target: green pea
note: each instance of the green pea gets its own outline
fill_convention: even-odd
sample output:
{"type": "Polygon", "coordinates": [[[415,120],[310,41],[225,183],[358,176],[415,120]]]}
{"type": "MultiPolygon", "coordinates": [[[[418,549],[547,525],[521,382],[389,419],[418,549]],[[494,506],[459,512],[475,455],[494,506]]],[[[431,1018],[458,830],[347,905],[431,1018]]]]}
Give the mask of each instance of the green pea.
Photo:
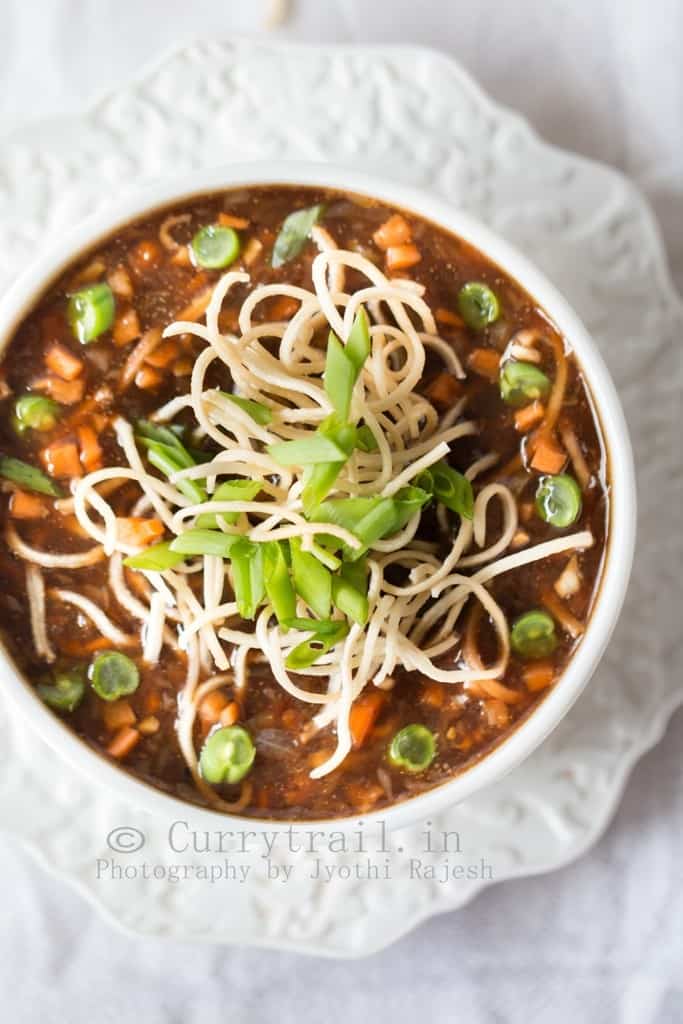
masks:
{"type": "Polygon", "coordinates": [[[420,773],[427,769],[436,755],[436,742],[434,734],[422,724],[410,724],[401,729],[394,735],[388,750],[388,759],[394,767],[400,768],[412,773],[420,773]]]}
{"type": "Polygon", "coordinates": [[[54,684],[42,683],[37,685],[36,689],[38,694],[45,703],[55,710],[72,712],[82,700],[85,690],[85,670],[83,666],[75,666],[67,670],[62,670],[54,672],[54,684]]]}
{"type": "Polygon", "coordinates": [[[60,406],[54,400],[41,396],[28,394],[18,398],[15,405],[13,422],[18,433],[23,433],[29,429],[44,431],[50,430],[55,426],[60,414],[60,406]]]}
{"type": "Polygon", "coordinates": [[[566,473],[557,475],[548,475],[541,477],[535,496],[535,508],[540,518],[554,526],[562,528],[572,525],[580,516],[582,509],[582,496],[580,488],[575,479],[566,473]]]}
{"type": "Polygon", "coordinates": [[[241,726],[234,725],[217,729],[210,733],[201,750],[199,763],[202,776],[208,782],[212,784],[228,783],[233,784],[242,780],[249,773],[254,761],[256,752],[250,734],[241,726]]]}
{"type": "Polygon", "coordinates": [[[192,239],[191,248],[196,264],[201,267],[208,269],[222,269],[235,261],[239,255],[240,245],[239,237],[234,229],[213,224],[200,229],[192,239]]]}
{"type": "Polygon", "coordinates": [[[113,701],[136,691],[139,685],[139,671],[134,662],[127,656],[118,652],[110,651],[98,655],[90,665],[89,676],[92,687],[99,697],[107,701],[113,701]]]}
{"type": "Polygon", "coordinates": [[[457,298],[459,312],[466,325],[474,329],[479,330],[496,321],[500,314],[500,306],[497,296],[487,285],[481,282],[468,282],[461,289],[457,298]]]}
{"type": "Polygon", "coordinates": [[[554,651],[557,645],[557,639],[554,620],[548,613],[542,610],[532,610],[520,616],[513,624],[510,635],[510,641],[513,651],[521,657],[527,659],[534,659],[546,657],[554,651]]]}
{"type": "Polygon", "coordinates": [[[502,368],[499,379],[500,393],[503,400],[508,404],[514,407],[522,407],[535,400],[545,398],[551,389],[551,382],[547,375],[534,365],[523,361],[507,360],[502,368]]]}
{"type": "Polygon", "coordinates": [[[115,308],[115,301],[111,288],[105,283],[97,283],[81,289],[70,296],[67,314],[72,331],[77,340],[82,344],[86,344],[94,340],[110,328],[114,320],[115,308]]]}

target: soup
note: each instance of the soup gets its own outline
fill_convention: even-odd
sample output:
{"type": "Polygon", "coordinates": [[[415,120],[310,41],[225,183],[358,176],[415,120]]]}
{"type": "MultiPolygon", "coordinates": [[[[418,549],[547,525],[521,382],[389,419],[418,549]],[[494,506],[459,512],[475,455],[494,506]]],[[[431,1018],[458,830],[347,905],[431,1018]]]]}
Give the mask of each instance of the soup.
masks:
{"type": "Polygon", "coordinates": [[[140,779],[188,801],[257,817],[297,820],[342,817],[380,809],[448,781],[500,744],[556,684],[585,630],[600,578],[608,520],[606,464],[599,426],[580,367],[550,320],[517,283],[464,241],[420,217],[374,200],[327,190],[273,186],[229,191],[188,199],[125,226],[71,264],[19,324],[5,353],[0,382],[0,467],[2,508],[0,621],[8,649],[42,701],[94,749],[140,779]]]}

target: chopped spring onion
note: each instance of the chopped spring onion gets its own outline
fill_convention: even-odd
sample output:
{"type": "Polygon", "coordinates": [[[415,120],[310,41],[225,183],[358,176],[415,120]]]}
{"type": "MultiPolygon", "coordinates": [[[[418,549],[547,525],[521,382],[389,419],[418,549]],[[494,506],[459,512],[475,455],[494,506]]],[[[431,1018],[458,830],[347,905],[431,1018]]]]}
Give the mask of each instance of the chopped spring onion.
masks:
{"type": "Polygon", "coordinates": [[[83,698],[85,691],[85,667],[77,666],[67,670],[55,671],[53,684],[43,683],[37,685],[36,689],[38,694],[45,703],[55,710],[71,712],[76,708],[83,698]]]}
{"type": "Polygon", "coordinates": [[[329,618],[332,596],[332,579],[330,571],[318,561],[314,555],[301,549],[301,541],[297,538],[293,538],[290,542],[294,586],[297,593],[314,613],[321,619],[329,618]]]}
{"type": "Polygon", "coordinates": [[[63,493],[60,487],[49,477],[39,469],[14,457],[0,456],[0,476],[17,484],[22,488],[42,494],[57,497],[61,497],[63,493]]]}
{"type": "Polygon", "coordinates": [[[474,496],[471,482],[462,474],[455,470],[446,461],[442,460],[419,474],[416,482],[419,486],[433,494],[434,498],[462,517],[471,520],[473,516],[474,504],[474,496]]]}
{"type": "MultiPolygon", "coordinates": [[[[241,478],[227,480],[217,486],[210,498],[213,501],[252,501],[261,490],[261,481],[241,478]]],[[[219,527],[218,519],[222,520],[226,525],[233,525],[237,522],[240,512],[224,512],[222,513],[201,513],[196,520],[196,527],[204,529],[215,529],[219,527]]]]}
{"type": "MultiPolygon", "coordinates": [[[[169,478],[182,469],[188,467],[180,462],[173,449],[165,445],[147,441],[149,463],[169,478]]],[[[182,494],[195,504],[199,504],[205,501],[207,496],[205,490],[197,481],[190,479],[180,479],[175,485],[182,494]]],[[[189,465],[194,465],[193,459],[189,465]]]]}
{"type": "Polygon", "coordinates": [[[113,292],[107,283],[100,283],[90,285],[72,294],[69,300],[67,314],[72,331],[77,340],[83,345],[93,341],[110,328],[114,320],[115,308],[115,302],[113,292]]]}
{"type": "Polygon", "coordinates": [[[220,728],[212,731],[205,741],[200,754],[199,764],[201,773],[204,779],[211,784],[237,784],[249,773],[255,758],[256,750],[250,735],[243,727],[235,725],[220,728]]]}
{"type": "Polygon", "coordinates": [[[241,535],[224,533],[220,530],[198,529],[190,529],[181,534],[170,543],[170,551],[185,555],[211,555],[223,558],[231,558],[233,546],[244,539],[241,535]]]}
{"type": "Polygon", "coordinates": [[[395,533],[406,525],[412,518],[431,498],[431,494],[422,488],[414,485],[410,485],[402,488],[394,495],[395,524],[391,532],[395,533]]]}
{"type": "Polygon", "coordinates": [[[173,568],[185,559],[186,555],[171,550],[170,542],[162,542],[150,546],[138,554],[130,556],[124,559],[123,563],[126,567],[146,571],[163,571],[173,568]]]}
{"type": "Polygon", "coordinates": [[[348,418],[353,390],[358,374],[355,366],[346,353],[343,345],[334,333],[330,332],[328,340],[325,369],[323,377],[325,390],[338,416],[344,419],[348,418]]]}
{"type": "Polygon", "coordinates": [[[393,766],[412,773],[420,773],[427,769],[436,755],[436,742],[434,734],[422,724],[410,724],[401,729],[394,735],[387,753],[388,759],[393,766]]]}
{"type": "Polygon", "coordinates": [[[500,371],[499,383],[501,397],[507,404],[516,407],[521,407],[535,400],[546,397],[551,387],[551,382],[547,375],[531,363],[521,361],[507,360],[500,371]]]}
{"type": "Polygon", "coordinates": [[[309,437],[298,440],[287,441],[268,446],[268,452],[280,465],[287,466],[309,465],[324,462],[345,462],[347,457],[341,447],[330,438],[316,432],[309,437]]]}
{"type": "Polygon", "coordinates": [[[324,619],[325,620],[297,617],[293,617],[285,621],[287,628],[302,631],[308,631],[313,633],[317,636],[330,636],[338,631],[340,624],[340,620],[324,619]]]}
{"type": "Polygon", "coordinates": [[[372,431],[367,425],[363,424],[357,428],[356,441],[356,447],[363,452],[372,452],[378,450],[378,443],[372,431]]]}
{"type": "Polygon", "coordinates": [[[212,224],[200,229],[194,236],[190,245],[190,249],[196,265],[206,269],[223,269],[235,261],[239,255],[240,247],[239,236],[233,228],[212,224]]]}
{"type": "Polygon", "coordinates": [[[368,318],[365,309],[361,306],[358,311],[344,349],[345,353],[355,367],[358,375],[371,352],[371,341],[368,318]]]}
{"type": "Polygon", "coordinates": [[[146,420],[138,420],[135,425],[135,432],[136,440],[144,446],[149,448],[151,443],[160,444],[172,451],[174,459],[184,468],[194,465],[195,460],[181,440],[185,428],[178,426],[168,427],[156,424],[146,420]]]}
{"type": "Polygon", "coordinates": [[[461,289],[458,295],[458,307],[460,314],[466,325],[474,329],[479,330],[496,321],[500,314],[500,307],[498,299],[494,292],[485,284],[481,282],[468,282],[461,289]]]}
{"type": "Polygon", "coordinates": [[[267,426],[272,421],[272,413],[270,409],[262,403],[226,392],[220,391],[221,396],[227,399],[247,413],[256,423],[262,426],[267,426]]]}
{"type": "Polygon", "coordinates": [[[362,626],[367,623],[369,614],[369,605],[367,595],[361,592],[347,579],[342,576],[332,576],[332,601],[336,608],[353,621],[362,626]]]}
{"type": "Polygon", "coordinates": [[[319,462],[304,468],[304,488],[302,492],[302,502],[307,516],[325,498],[332,488],[347,459],[351,455],[357,439],[357,431],[353,425],[339,420],[336,415],[331,415],[320,425],[316,434],[328,438],[346,455],[342,461],[319,462]]]}
{"type": "Polygon", "coordinates": [[[47,397],[29,394],[19,397],[15,404],[13,422],[18,433],[23,433],[28,429],[43,431],[51,430],[56,425],[60,412],[60,407],[58,403],[47,397]]]}
{"type": "Polygon", "coordinates": [[[294,670],[302,670],[310,666],[331,649],[347,635],[349,630],[348,624],[344,621],[335,622],[336,629],[332,632],[315,636],[301,643],[292,649],[285,662],[286,668],[294,670]]]}
{"type": "Polygon", "coordinates": [[[280,625],[289,628],[289,622],[294,620],[296,613],[296,596],[290,575],[286,557],[284,543],[274,541],[264,544],[264,576],[265,592],[280,625]]]}
{"type": "Polygon", "coordinates": [[[352,562],[343,562],[341,568],[341,576],[357,590],[363,594],[367,594],[368,589],[367,580],[367,556],[362,556],[352,562]]]}
{"type": "Polygon", "coordinates": [[[562,528],[572,525],[580,516],[582,509],[582,496],[580,487],[574,478],[567,474],[546,475],[540,479],[535,498],[535,508],[540,518],[554,526],[562,528]]]}
{"type": "Polygon", "coordinates": [[[113,701],[136,691],[140,682],[138,668],[130,658],[120,652],[110,651],[98,655],[91,664],[88,673],[91,684],[98,696],[107,701],[113,701]]]}
{"type": "Polygon", "coordinates": [[[554,620],[548,613],[542,610],[532,610],[518,617],[512,626],[510,634],[510,643],[513,651],[522,657],[528,659],[544,658],[551,654],[557,646],[557,639],[554,620]]]}
{"type": "Polygon", "coordinates": [[[299,255],[314,225],[322,218],[324,211],[324,205],[319,204],[292,212],[284,221],[274,245],[271,262],[273,267],[277,268],[299,255]]]}
{"type": "Polygon", "coordinates": [[[256,610],[265,595],[263,546],[259,544],[254,543],[245,538],[240,538],[232,547],[230,553],[233,587],[239,615],[244,619],[249,620],[254,618],[256,610]]]}

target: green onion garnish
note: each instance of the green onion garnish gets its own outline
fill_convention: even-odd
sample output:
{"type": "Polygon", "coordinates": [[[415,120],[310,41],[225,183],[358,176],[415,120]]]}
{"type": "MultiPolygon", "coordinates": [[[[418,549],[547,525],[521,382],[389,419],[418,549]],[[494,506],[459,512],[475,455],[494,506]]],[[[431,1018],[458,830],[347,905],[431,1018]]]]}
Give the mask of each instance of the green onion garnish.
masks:
{"type": "Polygon", "coordinates": [[[221,390],[220,395],[227,399],[247,413],[256,423],[262,426],[266,426],[272,421],[272,412],[267,406],[254,400],[241,397],[221,390]]]}
{"type": "Polygon", "coordinates": [[[316,619],[293,617],[286,620],[285,625],[290,629],[294,629],[300,631],[309,631],[313,633],[317,636],[329,636],[334,634],[338,631],[340,624],[340,620],[324,619],[316,619]]]}
{"type": "Polygon", "coordinates": [[[169,542],[162,542],[150,546],[140,553],[125,558],[123,564],[130,568],[147,571],[164,571],[172,568],[185,560],[185,555],[172,550],[169,542]]]}
{"type": "MultiPolygon", "coordinates": [[[[209,500],[214,501],[251,501],[257,496],[261,489],[261,482],[241,478],[225,481],[217,486],[209,500]]],[[[212,513],[208,512],[198,515],[195,524],[197,528],[208,529],[215,529],[219,527],[218,519],[222,520],[226,525],[233,525],[237,522],[240,512],[212,513]]]]}
{"type": "Polygon", "coordinates": [[[353,390],[358,374],[356,367],[350,358],[346,354],[344,346],[334,333],[330,332],[328,340],[325,369],[323,377],[325,390],[338,416],[344,419],[348,418],[353,390]]]}
{"type": "Polygon", "coordinates": [[[245,538],[238,538],[237,542],[231,547],[230,554],[232,569],[233,586],[239,615],[244,619],[253,619],[257,608],[265,595],[263,550],[262,545],[252,542],[245,538]]]}
{"type": "Polygon", "coordinates": [[[233,546],[245,538],[239,535],[226,534],[219,530],[197,529],[190,529],[175,538],[170,544],[170,550],[177,553],[196,556],[209,555],[230,559],[233,546]]]}
{"type": "Polygon", "coordinates": [[[43,396],[28,394],[17,398],[15,405],[13,422],[18,433],[22,434],[28,429],[43,431],[51,430],[56,425],[61,409],[58,403],[51,399],[43,396]]]}
{"type": "Polygon", "coordinates": [[[61,497],[63,493],[60,487],[49,477],[39,469],[14,457],[6,456],[0,456],[0,476],[13,482],[25,489],[38,493],[55,497],[61,497]]]}
{"type": "Polygon", "coordinates": [[[311,207],[292,212],[284,221],[274,245],[271,262],[273,267],[277,268],[299,255],[313,227],[322,217],[325,208],[321,203],[311,207]]]}
{"type": "Polygon", "coordinates": [[[332,634],[316,636],[297,645],[290,653],[285,662],[286,668],[294,670],[302,670],[312,665],[348,634],[349,628],[347,622],[336,622],[337,628],[332,634]]]}
{"type": "Polygon", "coordinates": [[[363,424],[357,428],[356,447],[363,452],[372,452],[378,450],[378,443],[375,436],[371,430],[367,425],[363,424]]]}
{"type": "Polygon", "coordinates": [[[351,620],[362,626],[367,623],[369,612],[368,597],[359,591],[346,579],[340,576],[332,576],[332,600],[334,605],[351,620]]]}
{"type": "MultiPolygon", "coordinates": [[[[149,462],[162,473],[169,478],[181,469],[189,467],[181,464],[168,446],[147,441],[149,462]]],[[[207,499],[206,491],[197,481],[189,479],[180,479],[175,485],[182,494],[195,504],[200,504],[207,499]]],[[[194,465],[193,459],[189,465],[194,465]]]]}
{"type": "Polygon", "coordinates": [[[331,574],[329,570],[319,562],[314,555],[301,549],[301,541],[297,538],[292,538],[290,545],[294,586],[297,593],[318,617],[322,619],[328,618],[331,610],[332,591],[331,574]]]}
{"type": "Polygon", "coordinates": [[[290,575],[285,553],[286,547],[285,543],[277,541],[264,543],[264,576],[265,592],[280,625],[289,628],[286,624],[289,620],[293,620],[296,613],[296,596],[290,575]]]}
{"type": "Polygon", "coordinates": [[[416,480],[418,486],[431,494],[444,505],[464,518],[472,519],[473,515],[474,497],[471,483],[465,476],[454,469],[446,462],[442,460],[421,473],[416,480]]]}
{"type": "Polygon", "coordinates": [[[330,438],[316,432],[307,438],[283,442],[268,446],[268,452],[275,461],[284,466],[300,466],[311,465],[323,462],[345,462],[347,457],[344,451],[330,438]]]}
{"type": "Polygon", "coordinates": [[[351,454],[356,444],[357,434],[356,427],[341,420],[334,414],[321,423],[316,433],[329,439],[346,454],[342,461],[320,462],[314,465],[309,465],[304,468],[304,488],[302,492],[302,501],[305,513],[309,515],[318,504],[325,498],[332,488],[347,459],[351,454]]]}

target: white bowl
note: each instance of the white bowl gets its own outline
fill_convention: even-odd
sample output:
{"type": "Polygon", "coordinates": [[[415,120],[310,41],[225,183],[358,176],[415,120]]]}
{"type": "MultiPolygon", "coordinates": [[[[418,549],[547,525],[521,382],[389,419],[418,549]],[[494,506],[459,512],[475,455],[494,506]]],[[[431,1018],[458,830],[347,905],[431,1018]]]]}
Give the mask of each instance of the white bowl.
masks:
{"type": "MultiPolygon", "coordinates": [[[[365,194],[417,214],[441,226],[472,244],[517,281],[550,317],[576,354],[596,407],[608,455],[610,490],[610,517],[607,550],[599,590],[584,637],[558,682],[532,713],[506,739],[473,766],[433,789],[375,813],[314,823],[341,830],[357,826],[359,821],[382,819],[388,829],[403,827],[431,816],[498,780],[532,753],[565,716],[593,675],[616,624],[628,584],[635,542],[636,498],[632,453],[627,428],[616,389],[593,340],[563,296],[526,257],[478,221],[428,193],[399,183],[328,164],[265,161],[251,164],[236,164],[212,171],[201,171],[132,192],[101,210],[55,244],[21,276],[0,302],[0,357],[16,327],[42,293],[79,254],[131,220],[163,206],[209,192],[252,185],[281,184],[318,186],[365,194]]],[[[180,817],[214,829],[226,823],[226,815],[181,801],[141,781],[100,756],[44,706],[0,644],[0,671],[5,691],[27,722],[52,748],[90,778],[113,790],[120,798],[168,819],[180,817]]],[[[291,823],[234,816],[228,818],[231,829],[277,830],[291,823]]]]}

